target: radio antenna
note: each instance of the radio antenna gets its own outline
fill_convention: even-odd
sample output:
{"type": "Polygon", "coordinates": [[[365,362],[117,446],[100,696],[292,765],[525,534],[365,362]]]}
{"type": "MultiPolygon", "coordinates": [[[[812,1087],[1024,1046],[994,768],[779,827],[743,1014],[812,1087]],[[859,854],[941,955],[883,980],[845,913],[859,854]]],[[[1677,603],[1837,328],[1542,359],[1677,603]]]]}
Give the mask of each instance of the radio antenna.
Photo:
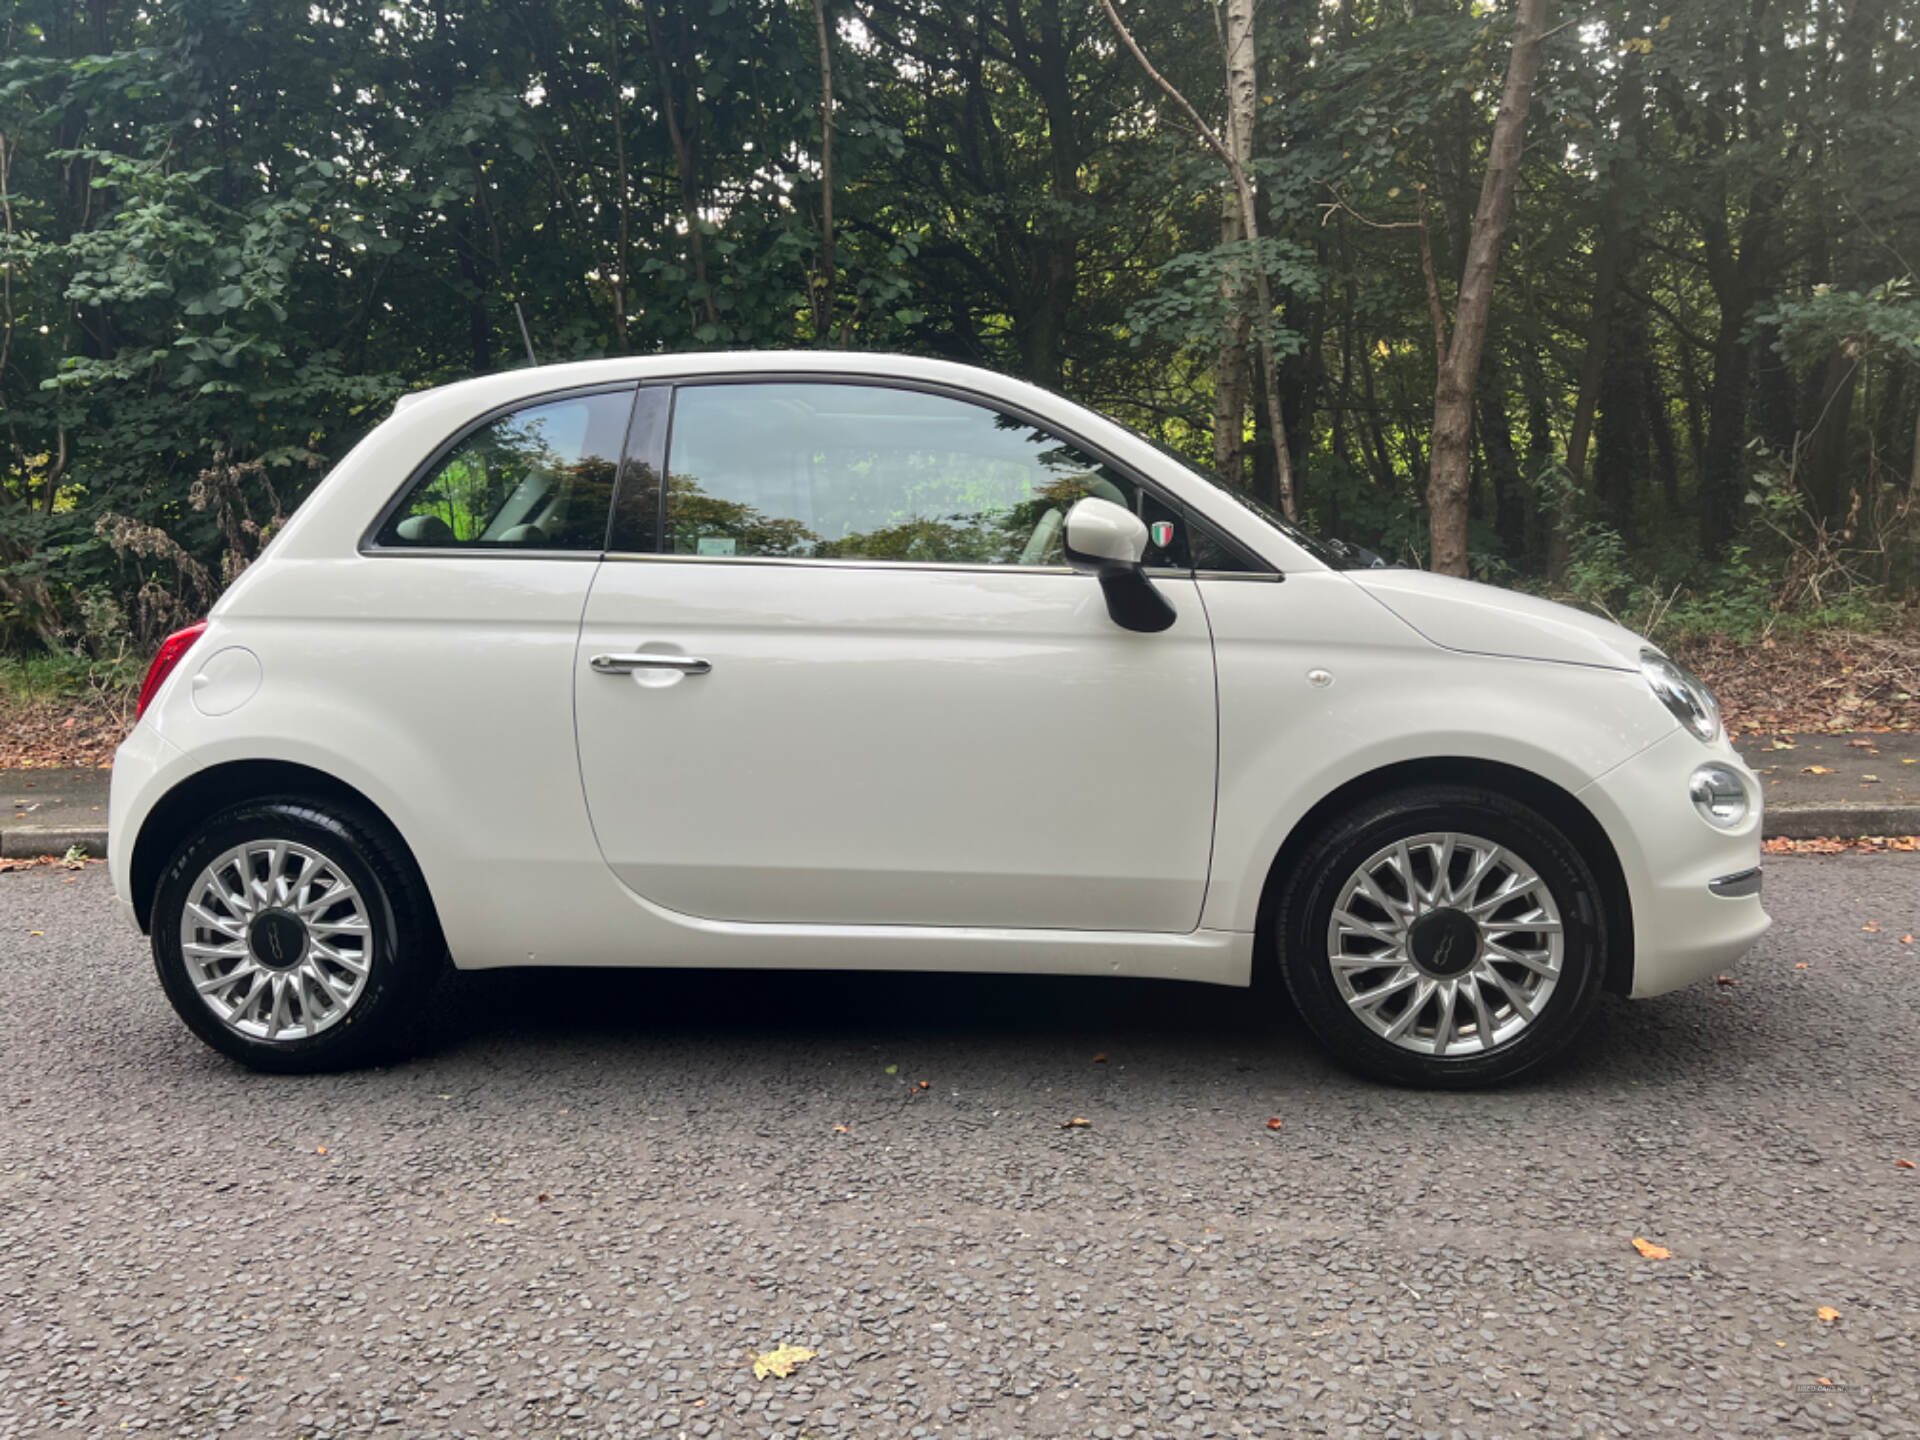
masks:
{"type": "Polygon", "coordinates": [[[537,359],[519,299],[515,297],[513,304],[520,331],[529,359],[529,364],[537,367],[539,363],[537,359]]]}

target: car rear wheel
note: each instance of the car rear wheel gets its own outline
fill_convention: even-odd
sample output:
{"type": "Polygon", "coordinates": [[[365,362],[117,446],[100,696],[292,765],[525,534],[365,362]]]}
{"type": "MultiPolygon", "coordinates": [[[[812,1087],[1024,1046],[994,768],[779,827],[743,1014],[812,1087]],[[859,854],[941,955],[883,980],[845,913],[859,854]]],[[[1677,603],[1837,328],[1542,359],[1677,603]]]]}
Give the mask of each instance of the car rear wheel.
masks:
{"type": "Polygon", "coordinates": [[[157,969],[169,999],[190,1029],[214,1049],[257,1069],[291,1073],[338,1069],[392,1057],[416,1031],[436,980],[445,968],[445,949],[413,864],[384,825],[350,807],[296,798],[252,801],[214,816],[182,844],[160,879],[153,913],[152,944],[157,969]]]}
{"type": "Polygon", "coordinates": [[[1596,1002],[1604,973],[1606,909],[1592,869],[1560,829],[1532,808],[1487,789],[1425,785],[1377,797],[1327,827],[1308,847],[1283,892],[1276,927],[1283,979],[1308,1025],[1339,1061],[1366,1075],[1402,1084],[1461,1089],[1508,1080],[1544,1061],[1567,1045],[1596,1002]]]}

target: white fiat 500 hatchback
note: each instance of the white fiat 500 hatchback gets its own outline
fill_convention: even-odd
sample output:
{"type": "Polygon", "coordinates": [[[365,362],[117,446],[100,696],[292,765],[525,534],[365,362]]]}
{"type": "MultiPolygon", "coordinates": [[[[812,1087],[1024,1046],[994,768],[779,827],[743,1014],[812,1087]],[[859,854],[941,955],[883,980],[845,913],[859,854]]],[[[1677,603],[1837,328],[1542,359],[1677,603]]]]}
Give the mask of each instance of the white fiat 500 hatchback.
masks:
{"type": "Polygon", "coordinates": [[[162,646],[111,780],[111,877],[180,1017],[215,1049],[263,1070],[332,1068],[395,1052],[445,969],[540,965],[802,967],[1147,976],[1241,985],[1273,967],[1313,1031],[1343,1063],[1391,1081],[1458,1087],[1510,1078],[1565,1046],[1603,990],[1653,996],[1723,967],[1761,935],[1759,792],[1698,681],[1629,631],[1546,601],[1406,569],[1360,569],[1121,426],[1041,388],[958,364],[891,356],[767,353],[622,359],[502,373],[410,396],[328,476],[209,614],[162,646]]]}

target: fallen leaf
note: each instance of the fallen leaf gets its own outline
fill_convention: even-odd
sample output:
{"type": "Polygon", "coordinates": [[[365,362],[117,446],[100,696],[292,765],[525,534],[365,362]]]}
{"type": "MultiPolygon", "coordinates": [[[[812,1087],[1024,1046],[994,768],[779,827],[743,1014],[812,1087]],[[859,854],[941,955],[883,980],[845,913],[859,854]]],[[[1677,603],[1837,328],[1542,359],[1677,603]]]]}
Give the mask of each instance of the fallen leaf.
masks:
{"type": "Polygon", "coordinates": [[[1915,1168],[1915,1162],[1909,1159],[1901,1158],[1895,1160],[1896,1168],[1911,1170],[1915,1168]]]}
{"type": "Polygon", "coordinates": [[[922,1091],[927,1091],[930,1087],[930,1082],[923,1080],[916,1082],[915,1089],[922,1091]]]}
{"type": "Polygon", "coordinates": [[[28,932],[31,937],[44,937],[45,932],[41,930],[32,930],[28,932]]]}
{"type": "Polygon", "coordinates": [[[1826,775],[1836,773],[1833,768],[1819,765],[1811,765],[1803,768],[1801,773],[1815,775],[1826,775]]]}
{"type": "Polygon", "coordinates": [[[806,1348],[783,1343],[774,1350],[757,1355],[752,1362],[755,1379],[763,1379],[770,1375],[780,1378],[789,1377],[797,1365],[815,1357],[815,1352],[806,1348]]]}
{"type": "Polygon", "coordinates": [[[1881,927],[1878,922],[1869,922],[1860,926],[1862,933],[1880,933],[1881,927]]]}
{"type": "Polygon", "coordinates": [[[888,1075],[896,1075],[899,1068],[897,1064],[885,1067],[884,1073],[888,1075]]]}
{"type": "Polygon", "coordinates": [[[328,1154],[326,1146],[316,1146],[316,1153],[320,1155],[328,1154]]]}
{"type": "Polygon", "coordinates": [[[1108,1055],[1104,1052],[1096,1054],[1093,1058],[1093,1063],[1099,1064],[1108,1062],[1108,1055]]]}
{"type": "Polygon", "coordinates": [[[850,1134],[851,1127],[847,1125],[836,1125],[833,1129],[833,1133],[840,1134],[850,1134]]]}
{"type": "Polygon", "coordinates": [[[1283,1128],[1283,1121],[1277,1117],[1270,1117],[1265,1123],[1266,1128],[1270,1131],[1277,1131],[1283,1128]]]}
{"type": "Polygon", "coordinates": [[[1802,969],[1809,969],[1808,962],[1796,962],[1795,968],[1802,969]]]}
{"type": "Polygon", "coordinates": [[[1818,1376],[1814,1378],[1817,1383],[1824,1386],[1830,1386],[1834,1383],[1830,1378],[1822,1376],[1818,1376]]]}
{"type": "Polygon", "coordinates": [[[1877,775],[1869,774],[1864,774],[1861,778],[1862,784],[1876,784],[1881,783],[1877,775]]]}
{"type": "Polygon", "coordinates": [[[1857,748],[1864,748],[1869,749],[1874,748],[1874,743],[1871,739],[1857,738],[1847,742],[1850,747],[1857,748]]]}
{"type": "Polygon", "coordinates": [[[1666,1247],[1655,1244],[1639,1236],[1634,1236],[1632,1242],[1635,1248],[1643,1257],[1655,1260],[1665,1260],[1671,1258],[1671,1251],[1666,1247]]]}
{"type": "Polygon", "coordinates": [[[1822,1306],[1816,1311],[1817,1316],[1821,1321],[1830,1323],[1840,1318],[1840,1312],[1835,1308],[1828,1306],[1822,1306]]]}
{"type": "Polygon", "coordinates": [[[518,1223],[511,1219],[490,1211],[489,1219],[491,1223],[506,1226],[510,1226],[518,1223]]]}
{"type": "Polygon", "coordinates": [[[1720,986],[1727,987],[1737,986],[1740,982],[1737,978],[1729,975],[1722,974],[1715,977],[1715,983],[1720,986]]]}
{"type": "Polygon", "coordinates": [[[536,1203],[547,1203],[552,1199],[551,1194],[546,1192],[540,1192],[536,1198],[536,1203]]]}
{"type": "Polygon", "coordinates": [[[1061,1124],[1059,1128],[1090,1128],[1092,1122],[1084,1117],[1076,1116],[1061,1124]]]}
{"type": "Polygon", "coordinates": [[[1900,937],[1899,943],[1906,945],[1911,945],[1915,943],[1913,934],[1909,933],[1900,937]]]}

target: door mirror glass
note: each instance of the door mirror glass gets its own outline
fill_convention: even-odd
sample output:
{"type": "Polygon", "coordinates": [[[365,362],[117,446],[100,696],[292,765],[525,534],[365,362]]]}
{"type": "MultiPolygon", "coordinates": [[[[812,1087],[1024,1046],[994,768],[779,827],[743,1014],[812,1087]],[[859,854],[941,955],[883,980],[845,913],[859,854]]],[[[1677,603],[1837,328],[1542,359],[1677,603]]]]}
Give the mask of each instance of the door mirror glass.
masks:
{"type": "Polygon", "coordinates": [[[1145,523],[1131,511],[1107,499],[1089,496],[1076,502],[1067,514],[1064,527],[1066,557],[1076,570],[1097,574],[1108,564],[1138,566],[1143,563],[1149,540],[1149,531],[1145,523]]]}

